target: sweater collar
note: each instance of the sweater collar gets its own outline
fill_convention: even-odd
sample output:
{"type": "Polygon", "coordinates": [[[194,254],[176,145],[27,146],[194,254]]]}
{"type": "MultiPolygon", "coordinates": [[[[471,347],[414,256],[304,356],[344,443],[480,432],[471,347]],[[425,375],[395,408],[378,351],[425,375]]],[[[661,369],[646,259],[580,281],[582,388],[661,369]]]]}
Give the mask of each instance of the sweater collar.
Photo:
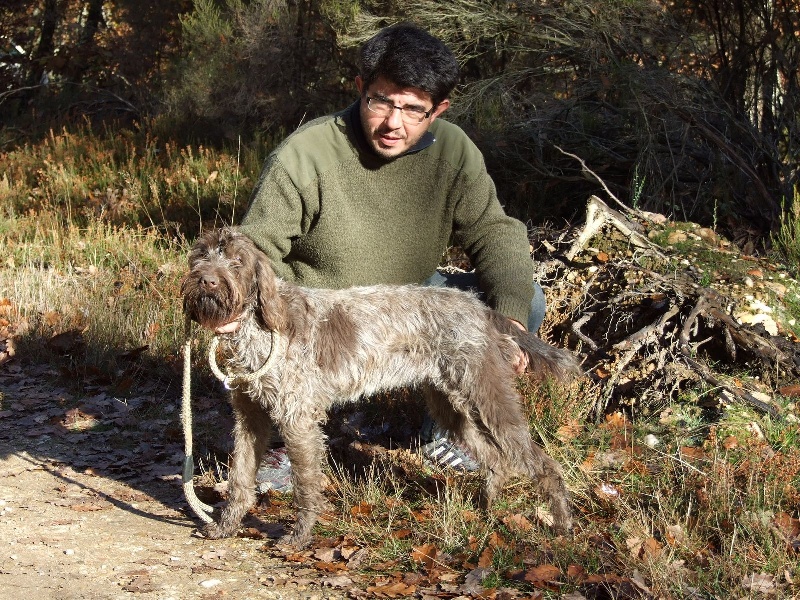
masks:
{"type": "MultiPolygon", "coordinates": [[[[347,131],[359,153],[364,155],[365,153],[375,158],[379,158],[370,147],[365,134],[360,117],[360,98],[341,113],[345,123],[347,131]]],[[[399,156],[405,156],[417,153],[431,146],[437,140],[429,129],[423,135],[421,139],[411,149],[399,156]]]]}

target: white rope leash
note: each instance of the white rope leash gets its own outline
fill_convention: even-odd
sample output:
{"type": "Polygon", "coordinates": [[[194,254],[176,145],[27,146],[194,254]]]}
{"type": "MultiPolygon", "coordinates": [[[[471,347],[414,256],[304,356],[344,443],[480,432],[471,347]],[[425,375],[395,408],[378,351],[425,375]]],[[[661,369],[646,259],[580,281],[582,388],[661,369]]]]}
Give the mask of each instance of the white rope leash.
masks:
{"type": "MultiPolygon", "coordinates": [[[[189,505],[197,516],[206,523],[212,522],[213,507],[202,502],[196,495],[193,484],[194,468],[192,432],[191,391],[191,320],[187,315],[185,323],[185,333],[183,373],[182,408],[181,417],[183,428],[185,447],[185,455],[182,478],[185,497],[189,505]]],[[[273,366],[277,359],[277,353],[274,348],[279,338],[274,331],[270,330],[270,352],[265,362],[257,371],[246,374],[223,373],[217,364],[216,355],[219,340],[216,336],[212,339],[209,349],[208,358],[211,369],[215,376],[230,390],[234,381],[249,382],[254,381],[262,376],[273,366]]]]}
{"type": "Polygon", "coordinates": [[[191,348],[191,320],[187,315],[185,323],[185,339],[184,350],[182,404],[181,418],[183,427],[185,446],[185,455],[182,478],[184,494],[189,505],[197,516],[207,524],[213,521],[210,515],[213,511],[212,507],[200,501],[195,492],[193,484],[194,466],[192,451],[192,424],[191,401],[191,360],[190,356],[191,348]]]}
{"type": "Polygon", "coordinates": [[[227,389],[231,389],[233,382],[249,383],[262,377],[268,370],[274,366],[278,355],[275,351],[275,346],[278,341],[278,335],[272,330],[270,330],[270,352],[264,364],[256,371],[243,374],[229,372],[225,373],[219,368],[216,358],[216,352],[219,342],[218,337],[214,337],[209,345],[208,358],[210,367],[215,376],[224,384],[227,389]]]}

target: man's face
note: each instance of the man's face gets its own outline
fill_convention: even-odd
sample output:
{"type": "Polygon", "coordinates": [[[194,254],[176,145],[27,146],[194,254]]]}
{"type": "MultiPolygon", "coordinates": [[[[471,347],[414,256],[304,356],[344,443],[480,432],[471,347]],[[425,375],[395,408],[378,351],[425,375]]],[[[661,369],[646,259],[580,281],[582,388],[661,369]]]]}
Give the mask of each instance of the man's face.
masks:
{"type": "Polygon", "coordinates": [[[430,94],[417,88],[401,88],[381,76],[373,82],[368,89],[364,89],[364,82],[360,77],[356,77],[356,85],[361,96],[360,111],[361,122],[368,142],[375,153],[388,160],[393,159],[403,154],[413,147],[430,127],[433,121],[449,107],[449,100],[445,99],[434,108],[430,94]],[[430,116],[419,123],[409,123],[403,120],[400,110],[394,109],[386,116],[380,116],[368,108],[367,97],[387,100],[397,107],[416,109],[425,112],[431,111],[430,116]]]}

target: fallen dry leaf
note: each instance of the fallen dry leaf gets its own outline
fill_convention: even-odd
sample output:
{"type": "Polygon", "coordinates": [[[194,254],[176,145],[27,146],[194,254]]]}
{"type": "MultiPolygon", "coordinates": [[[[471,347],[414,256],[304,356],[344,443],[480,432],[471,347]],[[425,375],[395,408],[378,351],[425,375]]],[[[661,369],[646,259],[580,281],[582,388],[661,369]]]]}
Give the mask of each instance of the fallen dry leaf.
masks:
{"type": "Polygon", "coordinates": [[[688,458],[695,459],[699,460],[705,458],[705,454],[703,448],[699,447],[689,446],[683,446],[680,450],[682,456],[688,458]]]}
{"type": "Polygon", "coordinates": [[[433,544],[426,544],[412,549],[411,557],[413,561],[423,564],[427,569],[431,568],[438,553],[437,547],[433,544]]]}
{"type": "Polygon", "coordinates": [[[261,531],[254,527],[248,527],[239,532],[237,536],[243,538],[247,539],[260,540],[266,537],[261,531]]]}
{"type": "Polygon", "coordinates": [[[554,565],[550,564],[543,564],[531,568],[526,571],[524,579],[530,582],[557,582],[557,581],[561,575],[560,569],[554,565]]]}
{"type": "Polygon", "coordinates": [[[794,385],[789,385],[779,388],[779,393],[784,396],[789,397],[800,397],[800,385],[796,384],[792,384],[794,385]]]}
{"type": "Polygon", "coordinates": [[[7,316],[11,315],[13,311],[13,304],[9,298],[0,298],[0,315],[7,316]]]}
{"type": "Polygon", "coordinates": [[[595,373],[599,379],[605,379],[609,377],[611,373],[611,371],[607,369],[602,366],[600,366],[595,369],[595,373]]]}
{"type": "Polygon", "coordinates": [[[57,334],[48,340],[47,345],[53,352],[65,355],[71,354],[84,346],[83,330],[74,329],[57,334]]]}
{"type": "Polygon", "coordinates": [[[119,355],[119,358],[126,360],[133,361],[138,359],[145,351],[149,349],[149,345],[145,345],[129,350],[119,355]]]}
{"type": "Polygon", "coordinates": [[[516,513],[505,517],[501,521],[511,530],[529,531],[532,527],[531,523],[524,515],[516,513]]]}
{"type": "Polygon", "coordinates": [[[488,540],[488,545],[494,548],[506,548],[508,545],[505,540],[498,532],[494,531],[489,535],[488,540]]]}
{"type": "Polygon", "coordinates": [[[586,571],[584,567],[580,565],[574,564],[570,564],[567,569],[567,577],[572,580],[579,582],[583,580],[586,576],[586,571]]]}
{"type": "Polygon", "coordinates": [[[345,563],[341,562],[331,562],[319,561],[312,566],[318,570],[327,572],[336,573],[349,570],[345,563]]]}
{"type": "Polygon", "coordinates": [[[734,449],[740,445],[737,437],[730,435],[723,440],[722,444],[724,448],[729,450],[734,449]]]}
{"type": "Polygon", "coordinates": [[[757,574],[750,574],[743,579],[741,586],[744,588],[753,592],[770,593],[774,591],[776,587],[773,575],[761,572],[757,574]]]}
{"type": "Polygon", "coordinates": [[[671,546],[677,546],[682,544],[686,540],[686,535],[683,529],[680,524],[674,524],[676,525],[671,525],[666,528],[665,536],[667,543],[671,546]]]}
{"type": "Polygon", "coordinates": [[[339,575],[337,576],[327,577],[323,577],[320,581],[323,587],[338,588],[350,588],[353,584],[353,580],[349,577],[345,575],[339,575]]]}
{"type": "Polygon", "coordinates": [[[612,484],[604,482],[594,488],[594,492],[599,498],[607,500],[612,500],[618,498],[620,495],[620,491],[617,487],[612,484]]]}
{"type": "Polygon", "coordinates": [[[559,428],[556,433],[556,437],[562,442],[566,442],[576,438],[583,431],[583,424],[579,421],[575,419],[572,419],[559,428]]]}
{"type": "Polygon", "coordinates": [[[391,532],[391,537],[395,539],[406,539],[411,536],[412,530],[408,528],[400,529],[391,532]]]}
{"type": "Polygon", "coordinates": [[[493,562],[494,554],[494,550],[491,546],[487,546],[481,553],[479,557],[477,566],[482,568],[491,566],[493,562]]]}
{"type": "Polygon", "coordinates": [[[653,537],[644,538],[632,537],[626,540],[626,544],[632,556],[637,559],[654,558],[660,555],[662,550],[662,545],[653,537]]]}
{"type": "Polygon", "coordinates": [[[374,505],[367,503],[359,503],[361,504],[351,507],[350,511],[351,515],[356,517],[361,516],[368,516],[372,514],[374,507],[374,505]]]}
{"type": "Polygon", "coordinates": [[[94,428],[98,423],[97,418],[92,414],[83,412],[78,408],[73,408],[66,411],[64,418],[61,420],[61,424],[67,429],[74,431],[84,431],[94,428]]]}
{"type": "Polygon", "coordinates": [[[416,591],[416,587],[412,585],[410,586],[400,581],[366,587],[368,592],[380,597],[386,597],[393,598],[412,595],[416,591]]]}

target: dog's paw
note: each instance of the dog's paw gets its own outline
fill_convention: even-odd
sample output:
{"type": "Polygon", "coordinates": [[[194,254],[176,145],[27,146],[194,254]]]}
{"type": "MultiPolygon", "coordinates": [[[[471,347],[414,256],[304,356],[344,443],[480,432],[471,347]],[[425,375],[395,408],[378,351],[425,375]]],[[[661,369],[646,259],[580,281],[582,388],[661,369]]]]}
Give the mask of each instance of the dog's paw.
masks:
{"type": "Polygon", "coordinates": [[[551,511],[553,519],[553,529],[560,534],[569,534],[572,530],[573,523],[571,513],[566,499],[561,498],[553,501],[551,505],[551,511]]]}
{"type": "Polygon", "coordinates": [[[280,545],[291,546],[299,550],[304,548],[311,542],[311,535],[299,535],[293,532],[283,536],[278,539],[277,544],[280,545]]]}
{"type": "Polygon", "coordinates": [[[202,527],[201,532],[204,537],[208,539],[220,539],[230,537],[236,532],[234,531],[229,531],[228,528],[223,528],[218,522],[211,522],[202,527]]]}

